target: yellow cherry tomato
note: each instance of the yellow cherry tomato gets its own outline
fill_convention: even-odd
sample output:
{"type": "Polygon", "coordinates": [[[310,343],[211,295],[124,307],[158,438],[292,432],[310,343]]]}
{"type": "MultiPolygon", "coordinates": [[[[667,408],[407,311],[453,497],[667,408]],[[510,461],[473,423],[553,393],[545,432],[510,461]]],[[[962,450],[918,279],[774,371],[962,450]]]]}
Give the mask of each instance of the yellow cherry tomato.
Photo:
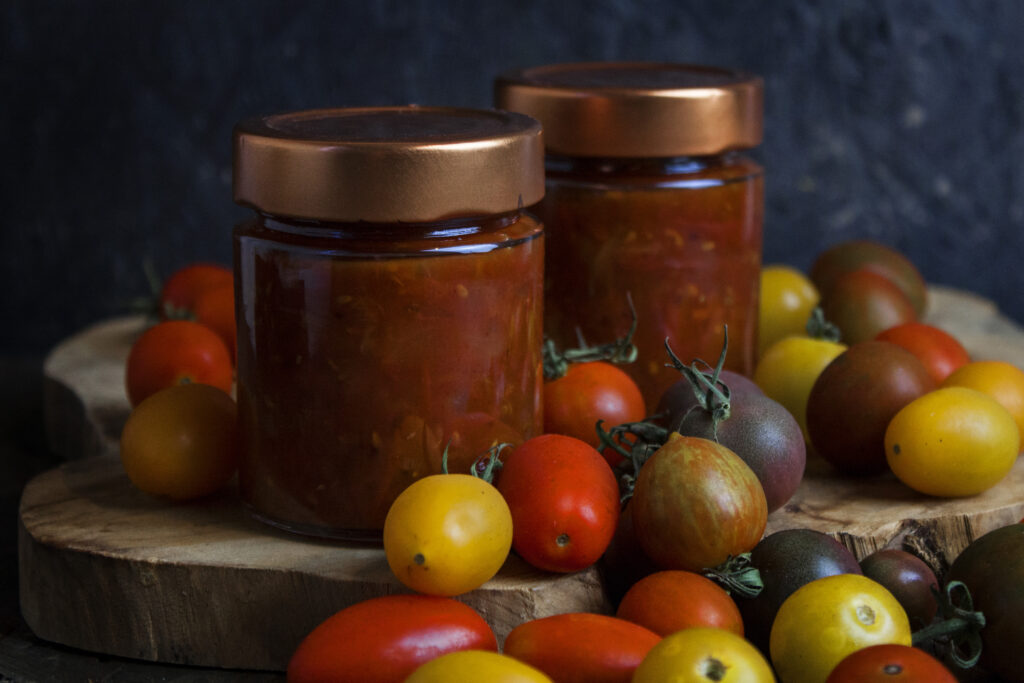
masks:
{"type": "Polygon", "coordinates": [[[446,654],[422,664],[403,683],[479,683],[485,681],[489,683],[553,683],[552,679],[533,667],[506,655],[480,650],[466,650],[446,654]]]}
{"type": "Polygon", "coordinates": [[[759,356],[775,342],[785,337],[804,334],[807,322],[820,297],[818,290],[806,275],[797,269],[784,265],[773,265],[762,266],[760,274],[759,333],[759,356]]]}
{"type": "Polygon", "coordinates": [[[1024,439],[1024,371],[1012,364],[1000,361],[973,361],[959,367],[944,380],[942,386],[960,386],[978,390],[991,396],[1007,409],[1016,422],[1022,441],[1024,439]]]}
{"type": "Polygon", "coordinates": [[[128,477],[137,488],[149,494],[176,500],[185,500],[205,496],[222,488],[232,478],[237,466],[236,402],[221,389],[203,384],[191,383],[168,387],[148,396],[132,410],[122,431],[120,442],[121,461],[128,477]]]}
{"type": "Polygon", "coordinates": [[[496,488],[485,480],[467,474],[437,474],[417,480],[400,494],[389,509],[383,529],[383,544],[388,564],[397,578],[408,587],[421,593],[451,597],[475,589],[494,576],[507,558],[512,543],[512,518],[507,504],[496,488]]]}
{"type": "Polygon", "coordinates": [[[632,683],[705,683],[711,681],[727,683],[771,683],[775,681],[770,665],[756,647],[739,635],[724,629],[708,627],[695,627],[681,630],[667,636],[651,649],[634,672],[632,683]]]}
{"type": "Polygon", "coordinates": [[[803,432],[805,441],[810,442],[806,421],[807,403],[812,386],[825,367],[847,348],[843,343],[814,338],[804,335],[787,337],[770,346],[761,357],[755,369],[753,379],[766,395],[783,405],[795,417],[803,432]]]}
{"type": "Polygon", "coordinates": [[[911,646],[911,628],[906,613],[894,596],[880,584],[862,575],[854,574],[838,574],[811,581],[795,591],[780,606],[771,629],[769,648],[772,662],[783,683],[823,683],[836,665],[850,653],[871,645],[892,643],[911,646]]]}
{"type": "Polygon", "coordinates": [[[1014,465],[1019,451],[1020,438],[1016,423],[1008,411],[991,396],[970,388],[951,386],[932,391],[907,404],[891,420],[885,434],[885,450],[888,463],[895,475],[910,488],[929,495],[947,497],[969,496],[983,492],[1000,482],[1014,465]]]}

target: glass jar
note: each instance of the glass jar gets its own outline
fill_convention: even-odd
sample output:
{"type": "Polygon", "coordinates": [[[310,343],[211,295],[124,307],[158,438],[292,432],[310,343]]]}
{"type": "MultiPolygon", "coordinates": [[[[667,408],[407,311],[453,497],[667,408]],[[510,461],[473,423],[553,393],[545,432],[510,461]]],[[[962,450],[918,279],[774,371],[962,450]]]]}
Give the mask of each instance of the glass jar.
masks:
{"type": "Polygon", "coordinates": [[[545,66],[502,74],[496,81],[497,107],[524,113],[542,121],[546,149],[547,193],[538,210],[546,230],[545,334],[561,346],[573,346],[579,334],[589,342],[609,341],[623,334],[632,322],[626,295],[630,294],[637,313],[637,362],[623,367],[636,380],[651,411],[665,390],[681,376],[667,364],[666,338],[684,363],[700,358],[713,365],[721,354],[724,326],[728,326],[727,368],[749,375],[755,362],[763,214],[763,170],[741,151],[758,146],[762,137],[762,81],[755,76],[710,67],[643,63],[586,63],[545,66]]]}
{"type": "Polygon", "coordinates": [[[258,518],[290,531],[355,540],[378,539],[391,501],[413,480],[442,471],[442,453],[448,448],[448,471],[469,472],[472,461],[498,442],[518,442],[537,434],[542,424],[540,409],[543,275],[543,225],[523,209],[543,197],[543,153],[538,122],[516,113],[442,108],[402,107],[309,111],[244,121],[235,130],[234,200],[256,210],[256,216],[235,229],[238,348],[237,386],[241,441],[240,488],[242,499],[258,518]]]}

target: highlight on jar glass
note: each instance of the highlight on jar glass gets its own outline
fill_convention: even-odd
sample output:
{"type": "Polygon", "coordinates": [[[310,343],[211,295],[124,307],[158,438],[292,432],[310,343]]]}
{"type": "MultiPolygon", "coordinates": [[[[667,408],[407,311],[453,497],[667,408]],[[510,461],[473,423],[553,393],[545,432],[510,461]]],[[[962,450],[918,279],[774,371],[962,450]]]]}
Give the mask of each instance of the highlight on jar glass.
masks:
{"type": "Polygon", "coordinates": [[[237,385],[240,434],[240,493],[254,516],[289,531],[352,540],[378,540],[390,504],[411,482],[441,471],[442,452],[448,447],[448,471],[469,473],[472,461],[497,443],[519,443],[541,430],[543,255],[543,225],[527,210],[543,197],[543,150],[538,122],[521,114],[484,110],[408,106],[314,110],[250,119],[237,124],[234,134],[234,201],[255,210],[255,216],[234,228],[238,343],[237,385]]]}
{"type": "Polygon", "coordinates": [[[546,152],[547,194],[537,210],[546,228],[545,334],[564,346],[578,337],[600,340],[630,327],[631,317],[624,294],[631,294],[638,314],[638,362],[624,367],[641,386],[649,411],[678,376],[666,366],[665,337],[685,362],[718,358],[727,324],[730,338],[728,369],[750,375],[753,369],[757,344],[759,273],[762,253],[763,169],[743,153],[762,140],[763,82],[756,76],[718,68],[678,64],[601,62],[550,65],[505,73],[495,81],[495,102],[500,109],[526,113],[543,123],[546,152]]]}

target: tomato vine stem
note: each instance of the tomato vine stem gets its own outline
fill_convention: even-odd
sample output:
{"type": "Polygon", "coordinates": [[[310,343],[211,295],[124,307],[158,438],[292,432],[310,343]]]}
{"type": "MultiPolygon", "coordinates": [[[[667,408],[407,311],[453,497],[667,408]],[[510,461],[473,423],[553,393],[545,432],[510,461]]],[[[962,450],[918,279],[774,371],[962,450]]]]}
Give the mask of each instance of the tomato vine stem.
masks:
{"type": "Polygon", "coordinates": [[[914,646],[919,646],[938,639],[947,637],[951,640],[950,657],[959,668],[966,669],[973,667],[979,660],[982,650],[981,631],[987,623],[984,614],[973,609],[973,599],[965,583],[958,581],[950,581],[942,592],[932,588],[938,602],[941,619],[912,634],[912,642],[914,646]],[[961,596],[958,601],[953,591],[959,591],[961,596]],[[960,655],[961,650],[966,656],[960,655]]]}
{"type": "Polygon", "coordinates": [[[637,348],[632,342],[638,323],[636,311],[630,294],[626,293],[627,302],[632,318],[632,323],[626,335],[611,342],[595,346],[588,346],[581,336],[578,342],[581,346],[562,351],[558,350],[553,340],[545,338],[543,344],[543,375],[545,380],[549,381],[560,378],[566,374],[570,365],[576,363],[603,361],[618,364],[627,364],[635,361],[638,353],[637,348]]]}

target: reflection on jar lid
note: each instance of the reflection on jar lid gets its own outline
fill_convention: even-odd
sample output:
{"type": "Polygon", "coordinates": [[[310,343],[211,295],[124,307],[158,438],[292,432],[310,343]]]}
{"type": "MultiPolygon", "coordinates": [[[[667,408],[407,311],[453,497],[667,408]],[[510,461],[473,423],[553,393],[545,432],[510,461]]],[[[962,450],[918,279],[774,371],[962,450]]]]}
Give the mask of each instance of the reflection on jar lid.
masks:
{"type": "Polygon", "coordinates": [[[543,147],[539,122],[521,114],[488,110],[409,106],[310,110],[250,119],[237,123],[234,132],[234,201],[267,214],[330,222],[424,222],[450,218],[503,213],[534,204],[544,196],[543,147]]]}
{"type": "Polygon", "coordinates": [[[732,149],[751,148],[761,143],[763,132],[763,81],[759,77],[740,72],[710,67],[680,64],[595,62],[551,65],[509,72],[497,77],[495,88],[497,108],[527,114],[542,122],[547,149],[550,154],[583,157],[660,157],[713,155],[732,149]]]}

